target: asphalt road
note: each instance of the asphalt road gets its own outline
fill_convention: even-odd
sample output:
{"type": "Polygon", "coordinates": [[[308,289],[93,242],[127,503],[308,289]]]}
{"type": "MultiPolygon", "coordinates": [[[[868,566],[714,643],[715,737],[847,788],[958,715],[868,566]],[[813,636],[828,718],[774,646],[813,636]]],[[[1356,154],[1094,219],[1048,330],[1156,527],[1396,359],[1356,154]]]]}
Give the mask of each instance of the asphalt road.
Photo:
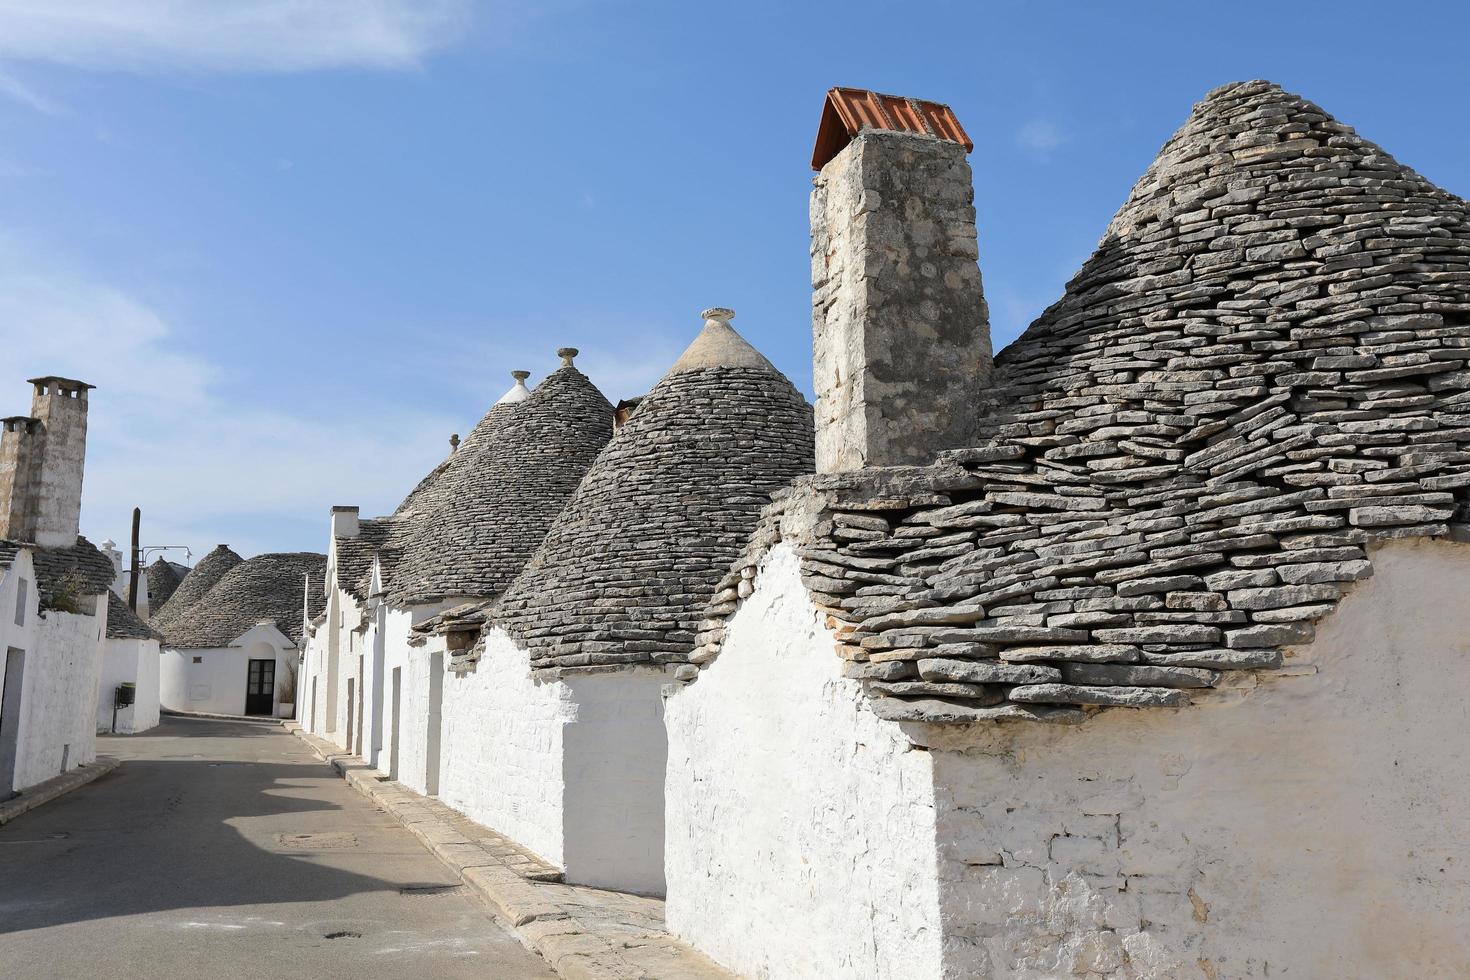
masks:
{"type": "Polygon", "coordinates": [[[298,741],[274,724],[168,718],[144,735],[99,738],[99,751],[125,760],[115,771],[0,828],[0,978],[40,978],[189,978],[297,977],[413,980],[417,978],[552,978],[555,974],[495,923],[471,893],[405,829],[351,788],[298,741]]]}

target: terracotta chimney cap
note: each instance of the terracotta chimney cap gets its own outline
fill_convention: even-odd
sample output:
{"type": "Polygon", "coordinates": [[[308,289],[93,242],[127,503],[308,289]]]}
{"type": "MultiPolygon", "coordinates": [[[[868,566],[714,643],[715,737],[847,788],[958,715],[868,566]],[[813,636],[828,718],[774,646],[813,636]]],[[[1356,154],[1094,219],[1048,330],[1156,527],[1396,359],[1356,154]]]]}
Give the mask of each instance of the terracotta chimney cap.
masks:
{"type": "Polygon", "coordinates": [[[834,87],[828,91],[813,153],[812,168],[818,172],[864,129],[887,130],[928,136],[962,145],[967,152],[973,150],[973,143],[948,105],[930,101],[883,94],[856,88],[834,87]]]}

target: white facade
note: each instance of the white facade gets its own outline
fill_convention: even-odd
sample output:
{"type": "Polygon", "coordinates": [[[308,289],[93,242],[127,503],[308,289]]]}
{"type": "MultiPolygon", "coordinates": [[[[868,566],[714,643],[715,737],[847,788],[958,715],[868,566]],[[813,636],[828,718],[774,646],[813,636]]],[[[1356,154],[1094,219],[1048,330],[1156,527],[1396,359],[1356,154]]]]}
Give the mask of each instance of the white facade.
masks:
{"type": "Polygon", "coordinates": [[[160,700],[163,708],[176,711],[214,714],[245,715],[248,673],[250,660],[274,660],[274,689],[272,693],[271,715],[279,703],[278,693],[289,669],[297,669],[297,646],[270,621],[249,628],[226,647],[201,649],[163,648],[160,660],[160,700]]]}
{"type": "Polygon", "coordinates": [[[730,621],[723,653],[696,682],[666,699],[669,752],[666,806],[668,895],[666,915],[670,930],[743,976],[781,978],[872,977],[899,980],[940,975],[941,941],[934,841],[934,790],[930,754],[916,750],[895,725],[878,720],[866,707],[859,683],[842,678],[830,637],[800,582],[797,555],[781,544],[764,560],[755,592],[730,621]]]}
{"type": "Polygon", "coordinates": [[[1470,715],[1462,693],[1470,683],[1470,545],[1423,540],[1374,549],[1375,577],[1358,585],[1319,627],[1315,643],[1290,650],[1283,670],[1241,675],[1238,685],[1177,710],[1108,711],[1077,727],[1012,724],[946,729],[879,722],[837,674],[837,661],[788,554],[771,553],[751,598],[734,617],[721,657],[692,685],[669,698],[669,907],[670,929],[741,973],[766,977],[946,976],[1039,980],[1054,977],[1462,977],[1470,974],[1470,880],[1458,844],[1470,834],[1470,761],[1458,750],[1470,715]]]}
{"type": "Polygon", "coordinates": [[[105,638],[98,677],[96,724],[98,733],[114,732],[114,717],[117,734],[141,733],[158,725],[160,718],[160,648],[157,639],[105,638]],[[114,715],[115,692],[118,685],[132,682],[135,686],[135,701],[131,706],[118,706],[114,715]]]}
{"type": "Polygon", "coordinates": [[[539,681],[532,677],[528,653],[501,629],[486,634],[484,652],[472,672],[451,674],[444,682],[441,799],[563,869],[569,882],[649,894],[663,894],[663,786],[667,746],[660,689],[669,677],[662,669],[644,667],[578,674],[563,680],[539,681]]]}
{"type": "Polygon", "coordinates": [[[95,722],[99,664],[106,625],[106,604],[102,597],[83,596],[81,602],[95,609],[92,614],[39,610],[37,586],[29,550],[21,550],[8,569],[0,571],[0,697],[0,799],[95,760],[95,722]]]}

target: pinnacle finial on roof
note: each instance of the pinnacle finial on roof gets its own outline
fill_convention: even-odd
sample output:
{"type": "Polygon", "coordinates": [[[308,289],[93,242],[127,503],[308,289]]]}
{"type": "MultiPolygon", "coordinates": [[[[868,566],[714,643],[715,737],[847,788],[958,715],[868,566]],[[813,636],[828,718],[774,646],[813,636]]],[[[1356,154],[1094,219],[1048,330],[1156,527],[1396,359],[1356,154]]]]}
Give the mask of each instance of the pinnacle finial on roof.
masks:
{"type": "Polygon", "coordinates": [[[562,366],[567,367],[574,367],[573,360],[579,353],[578,348],[568,347],[557,349],[557,354],[562,360],[562,366]]]}
{"type": "Polygon", "coordinates": [[[705,368],[756,368],[779,374],[771,363],[736,332],[729,322],[735,314],[732,309],[716,307],[703,310],[704,328],[668,371],[669,375],[705,368]]]}
{"type": "Polygon", "coordinates": [[[496,403],[501,404],[522,402],[529,398],[531,393],[525,384],[525,379],[529,377],[530,372],[523,370],[511,370],[511,374],[515,382],[512,388],[505,393],[496,403]]]}
{"type": "Polygon", "coordinates": [[[449,442],[451,447],[451,452],[456,451],[460,443],[460,438],[457,433],[453,433],[449,438],[449,442]]]}

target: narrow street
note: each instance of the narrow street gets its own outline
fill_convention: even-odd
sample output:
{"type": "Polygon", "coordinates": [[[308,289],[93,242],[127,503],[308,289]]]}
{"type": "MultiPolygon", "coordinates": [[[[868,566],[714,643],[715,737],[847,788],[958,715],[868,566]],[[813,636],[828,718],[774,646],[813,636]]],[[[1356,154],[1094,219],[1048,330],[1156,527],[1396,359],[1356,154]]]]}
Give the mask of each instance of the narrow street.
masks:
{"type": "Polygon", "coordinates": [[[454,875],[409,834],[275,724],[168,718],[143,735],[99,738],[99,751],[125,760],[112,774],[0,827],[0,975],[17,978],[251,977],[300,975],[318,978],[550,978],[554,973],[496,924],[454,875]]]}

